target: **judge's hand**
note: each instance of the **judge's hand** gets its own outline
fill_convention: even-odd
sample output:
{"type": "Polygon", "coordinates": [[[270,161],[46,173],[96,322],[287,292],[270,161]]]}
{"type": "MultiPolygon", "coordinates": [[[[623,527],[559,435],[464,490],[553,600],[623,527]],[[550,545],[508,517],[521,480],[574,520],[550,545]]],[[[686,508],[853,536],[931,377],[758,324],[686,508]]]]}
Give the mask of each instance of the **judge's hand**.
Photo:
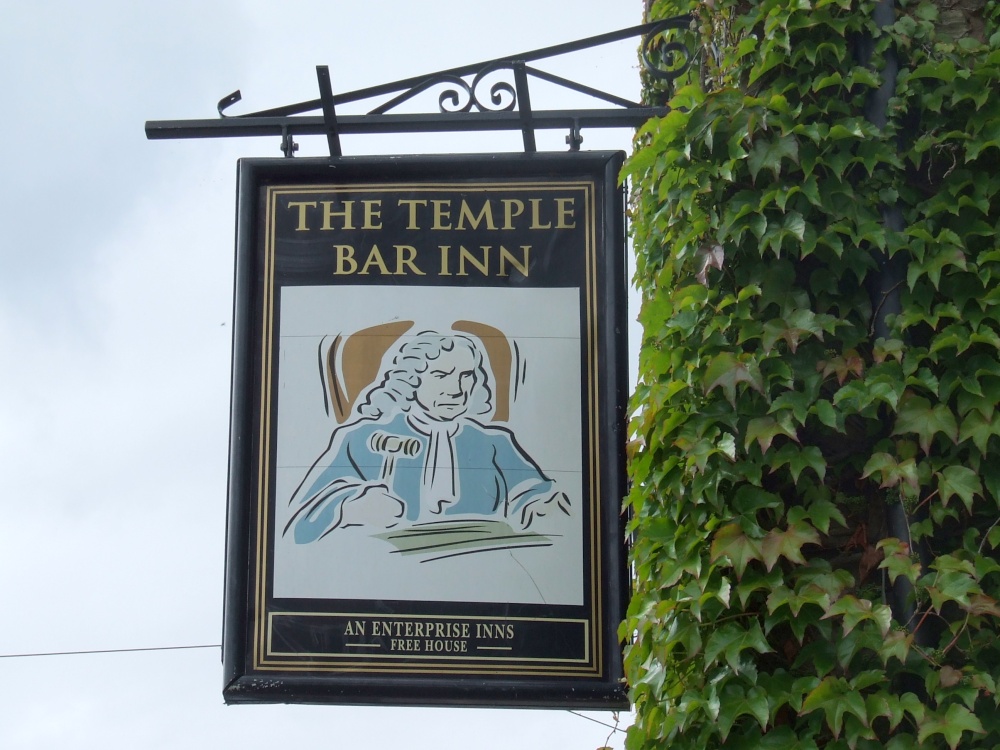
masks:
{"type": "Polygon", "coordinates": [[[560,491],[548,495],[544,495],[526,504],[517,514],[516,519],[523,529],[533,531],[552,530],[558,525],[560,521],[571,514],[570,502],[565,493],[560,491]]]}
{"type": "Polygon", "coordinates": [[[354,526],[367,526],[381,528],[390,528],[396,525],[405,513],[405,505],[402,500],[392,495],[384,483],[367,486],[360,494],[343,502],[338,526],[342,528],[354,526]]]}

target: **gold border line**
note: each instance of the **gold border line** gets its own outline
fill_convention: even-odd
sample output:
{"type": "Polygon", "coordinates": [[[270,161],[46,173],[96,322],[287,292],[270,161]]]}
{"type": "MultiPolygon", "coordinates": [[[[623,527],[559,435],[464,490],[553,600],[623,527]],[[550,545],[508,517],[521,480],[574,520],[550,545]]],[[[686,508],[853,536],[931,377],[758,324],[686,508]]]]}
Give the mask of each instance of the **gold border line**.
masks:
{"type": "MultiPolygon", "coordinates": [[[[510,617],[501,618],[469,615],[387,615],[376,613],[353,612],[347,613],[309,612],[272,612],[267,612],[267,648],[266,657],[308,657],[336,660],[336,662],[319,662],[327,667],[334,666],[338,670],[343,667],[343,660],[362,656],[354,653],[280,652],[274,649],[272,639],[275,617],[299,617],[362,618],[386,620],[465,620],[473,622],[487,621],[576,624],[582,626],[582,642],[585,650],[581,658],[560,658],[481,656],[476,655],[477,650],[512,650],[511,647],[480,647],[461,656],[457,655],[392,653],[365,655],[365,658],[418,660],[479,661],[487,660],[492,661],[504,659],[525,663],[536,662],[546,662],[555,664],[590,663],[590,623],[587,619],[575,618],[544,618],[510,617]]],[[[382,647],[381,644],[353,644],[358,647],[382,647]]],[[[501,665],[511,669],[518,669],[518,665],[501,665]]],[[[272,658],[267,663],[275,663],[272,658]]],[[[589,666],[587,671],[594,671],[589,666]]]]}
{"type": "Polygon", "coordinates": [[[604,500],[600,486],[602,445],[600,431],[600,382],[598,305],[597,230],[596,182],[591,182],[589,192],[590,208],[590,220],[587,226],[589,246],[592,250],[588,257],[593,276],[589,288],[593,313],[591,334],[592,352],[590,385],[591,389],[592,439],[592,482],[595,510],[594,522],[591,527],[592,538],[591,543],[596,556],[592,564],[597,571],[592,583],[595,620],[594,637],[595,661],[599,675],[603,677],[603,601],[601,595],[603,549],[599,541],[603,538],[602,525],[604,500]]]}
{"type": "MultiPolygon", "coordinates": [[[[600,444],[597,439],[599,390],[596,382],[598,367],[596,352],[598,337],[596,317],[597,294],[596,273],[596,221],[595,180],[586,181],[546,182],[525,181],[496,183],[443,182],[439,183],[386,183],[382,182],[300,186],[272,185],[265,188],[266,201],[264,261],[263,320],[261,363],[260,439],[258,451],[258,511],[254,633],[254,669],[269,669],[267,657],[270,650],[270,613],[265,612],[269,550],[268,545],[269,518],[274,499],[270,497],[271,424],[272,420],[271,387],[273,374],[274,298],[274,270],[277,240],[276,231],[277,200],[279,196],[324,193],[413,191],[419,193],[446,190],[454,192],[463,190],[484,193],[528,189],[544,191],[565,190],[582,192],[589,216],[585,226],[585,292],[587,346],[590,374],[587,385],[589,402],[591,511],[590,540],[591,605],[589,611],[595,625],[593,633],[585,633],[585,659],[589,661],[593,652],[598,676],[602,674],[603,645],[600,636],[603,631],[601,589],[602,551],[600,547],[601,505],[599,478],[600,444]],[[267,629],[267,638],[261,638],[261,629],[267,629]]],[[[584,620],[586,630],[590,632],[589,621],[584,620]]],[[[402,618],[418,615],[400,614],[402,618]]]]}
{"type": "Polygon", "coordinates": [[[591,678],[595,676],[593,671],[575,670],[567,667],[558,672],[536,670],[527,668],[516,671],[504,670],[499,666],[455,668],[443,665],[436,671],[428,669],[411,668],[404,664],[397,666],[378,666],[363,662],[357,666],[343,665],[342,669],[324,669],[313,667],[303,667],[294,663],[275,662],[261,667],[258,671],[267,672],[307,673],[324,672],[334,674],[344,673],[355,674],[393,674],[445,676],[458,675],[496,675],[501,673],[505,676],[591,678]]]}

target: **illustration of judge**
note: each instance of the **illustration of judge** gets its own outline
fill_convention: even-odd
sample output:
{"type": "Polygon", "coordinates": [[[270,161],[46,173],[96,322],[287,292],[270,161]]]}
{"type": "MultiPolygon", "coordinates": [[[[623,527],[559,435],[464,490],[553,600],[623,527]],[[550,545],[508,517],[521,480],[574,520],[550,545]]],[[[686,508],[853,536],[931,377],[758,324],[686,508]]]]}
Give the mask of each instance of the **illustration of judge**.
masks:
{"type": "Polygon", "coordinates": [[[501,518],[514,529],[536,528],[541,518],[570,515],[569,499],[518,444],[511,429],[491,422],[495,415],[493,374],[478,337],[461,333],[444,334],[428,331],[404,336],[377,379],[359,398],[350,419],[334,430],[327,450],[318,458],[290,498],[290,503],[297,508],[283,531],[300,544],[316,541],[339,529],[362,526],[382,531],[400,525],[468,515],[501,518]]]}

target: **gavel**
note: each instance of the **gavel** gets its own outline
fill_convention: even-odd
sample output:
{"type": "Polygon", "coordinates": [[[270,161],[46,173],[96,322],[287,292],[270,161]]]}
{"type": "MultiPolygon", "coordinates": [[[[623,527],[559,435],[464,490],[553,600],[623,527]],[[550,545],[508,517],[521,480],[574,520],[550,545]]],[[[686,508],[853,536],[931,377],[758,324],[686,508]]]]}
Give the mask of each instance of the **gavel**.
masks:
{"type": "Polygon", "coordinates": [[[418,454],[422,446],[418,439],[399,436],[376,430],[369,438],[369,447],[371,451],[382,456],[383,460],[380,475],[380,479],[390,484],[394,470],[396,457],[400,455],[412,457],[418,454]]]}

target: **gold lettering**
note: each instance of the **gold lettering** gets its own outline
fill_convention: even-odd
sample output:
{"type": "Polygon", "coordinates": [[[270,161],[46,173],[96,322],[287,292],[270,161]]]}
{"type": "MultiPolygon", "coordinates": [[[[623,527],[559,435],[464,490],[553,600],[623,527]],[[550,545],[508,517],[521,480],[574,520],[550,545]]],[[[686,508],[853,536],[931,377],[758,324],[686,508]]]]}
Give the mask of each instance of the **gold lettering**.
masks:
{"type": "Polygon", "coordinates": [[[358,268],[357,261],[354,260],[354,248],[350,245],[333,245],[337,255],[337,265],[334,275],[347,275],[355,273],[358,268]]]}
{"type": "Polygon", "coordinates": [[[437,230],[451,230],[450,217],[450,200],[432,200],[433,212],[433,222],[432,229],[437,230]],[[444,222],[448,222],[446,225],[444,222]]]}
{"type": "Polygon", "coordinates": [[[382,229],[381,216],[381,199],[375,200],[366,200],[362,201],[364,208],[364,222],[363,229],[382,229]]]}
{"type": "Polygon", "coordinates": [[[523,213],[524,209],[524,203],[516,199],[502,199],[502,203],[504,207],[504,214],[505,220],[503,228],[507,230],[513,229],[513,219],[523,213]]]}
{"type": "Polygon", "coordinates": [[[365,634],[366,625],[364,621],[358,620],[348,621],[345,631],[345,636],[364,636],[365,634]]]}
{"type": "Polygon", "coordinates": [[[466,260],[477,269],[485,276],[489,275],[488,261],[490,246],[481,246],[482,254],[482,260],[478,259],[468,250],[463,246],[459,245],[459,268],[458,275],[466,276],[470,274],[466,270],[466,260]]]}
{"type": "Polygon", "coordinates": [[[396,252],[396,268],[395,275],[404,275],[408,272],[404,268],[409,268],[411,272],[417,275],[425,275],[425,272],[421,271],[415,264],[417,252],[415,247],[406,245],[394,245],[396,252]]]}
{"type": "Polygon", "coordinates": [[[468,651],[468,643],[460,640],[449,640],[437,639],[439,640],[425,639],[423,650],[426,653],[460,653],[468,651]]]}
{"type": "Polygon", "coordinates": [[[390,273],[383,259],[379,248],[373,244],[372,248],[364,265],[358,275],[367,275],[372,265],[377,267],[381,275],[389,275],[390,273]]]}
{"type": "Polygon", "coordinates": [[[442,245],[438,247],[441,252],[441,263],[439,275],[442,276],[448,276],[452,275],[449,269],[449,258],[450,246],[442,245]]]}
{"type": "Polygon", "coordinates": [[[407,230],[413,230],[419,229],[417,218],[417,206],[427,206],[427,200],[411,199],[400,199],[396,202],[398,206],[407,206],[409,212],[407,230]]]}
{"type": "Polygon", "coordinates": [[[513,639],[514,635],[514,625],[509,623],[476,623],[476,638],[481,639],[513,639]]]}
{"type": "Polygon", "coordinates": [[[322,230],[331,230],[335,228],[331,225],[333,217],[343,217],[342,229],[354,229],[352,222],[352,216],[353,200],[343,201],[343,209],[337,212],[333,208],[335,201],[322,201],[323,211],[323,221],[322,230]]]}
{"type": "Polygon", "coordinates": [[[395,651],[420,651],[420,642],[415,639],[401,639],[393,638],[390,642],[390,650],[395,651]]]}
{"type": "Polygon", "coordinates": [[[552,223],[540,224],[540,204],[543,199],[534,198],[529,200],[531,207],[531,222],[530,229],[548,229],[552,228],[552,223]]]}
{"type": "Polygon", "coordinates": [[[288,209],[298,208],[298,224],[295,231],[307,231],[306,220],[306,208],[317,208],[317,202],[315,201],[308,202],[301,201],[289,202],[288,209]]]}
{"type": "Polygon", "coordinates": [[[507,261],[516,268],[524,277],[528,277],[529,273],[529,259],[531,246],[525,245],[521,245],[522,258],[520,263],[502,244],[499,248],[500,252],[500,265],[499,276],[504,277],[508,276],[507,269],[507,261]]]}
{"type": "Polygon", "coordinates": [[[458,223],[456,229],[461,230],[465,229],[465,223],[467,219],[472,229],[478,229],[481,222],[485,220],[487,229],[492,230],[496,230],[491,204],[489,200],[485,201],[481,210],[478,215],[474,215],[467,203],[463,198],[460,207],[458,223]]]}
{"type": "Polygon", "coordinates": [[[557,215],[556,229],[569,228],[575,228],[575,198],[555,198],[557,215]]]}

